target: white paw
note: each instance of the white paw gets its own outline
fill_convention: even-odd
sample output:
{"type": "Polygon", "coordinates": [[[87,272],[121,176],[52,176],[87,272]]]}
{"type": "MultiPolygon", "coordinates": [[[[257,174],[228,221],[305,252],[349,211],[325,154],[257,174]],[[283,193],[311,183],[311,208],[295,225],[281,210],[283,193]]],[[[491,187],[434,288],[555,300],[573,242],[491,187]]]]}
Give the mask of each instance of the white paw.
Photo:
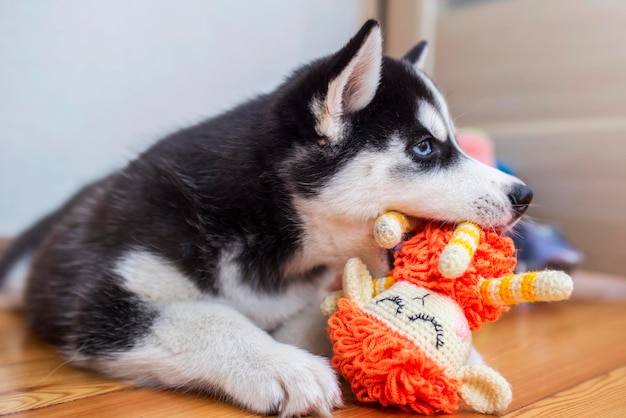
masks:
{"type": "Polygon", "coordinates": [[[246,372],[239,384],[230,394],[242,405],[258,413],[265,414],[276,414],[280,417],[296,417],[310,415],[315,415],[325,417],[332,417],[332,409],[342,406],[341,393],[337,377],[328,360],[292,346],[280,344],[280,350],[275,350],[270,357],[254,359],[253,362],[242,367],[246,372]]]}

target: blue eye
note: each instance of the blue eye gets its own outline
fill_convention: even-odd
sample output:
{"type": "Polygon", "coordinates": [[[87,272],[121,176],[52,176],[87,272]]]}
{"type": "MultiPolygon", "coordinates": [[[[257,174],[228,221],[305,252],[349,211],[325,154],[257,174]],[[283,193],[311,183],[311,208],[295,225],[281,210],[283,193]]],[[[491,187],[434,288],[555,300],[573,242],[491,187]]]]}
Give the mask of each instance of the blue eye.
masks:
{"type": "Polygon", "coordinates": [[[418,156],[423,157],[427,156],[432,153],[431,140],[429,139],[425,139],[420,142],[412,148],[412,152],[416,154],[418,156]]]}

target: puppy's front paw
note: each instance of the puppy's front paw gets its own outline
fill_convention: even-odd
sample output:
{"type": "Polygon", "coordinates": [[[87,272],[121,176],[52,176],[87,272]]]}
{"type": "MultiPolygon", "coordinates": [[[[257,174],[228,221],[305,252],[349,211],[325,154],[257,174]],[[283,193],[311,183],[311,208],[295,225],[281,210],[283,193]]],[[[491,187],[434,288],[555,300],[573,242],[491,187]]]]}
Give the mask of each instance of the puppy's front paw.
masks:
{"type": "Polygon", "coordinates": [[[281,345],[281,349],[265,359],[259,359],[259,363],[249,365],[248,373],[234,395],[240,403],[257,412],[264,414],[276,414],[280,417],[297,417],[311,414],[324,417],[331,417],[333,409],[342,406],[341,393],[337,377],[328,360],[292,346],[281,345]]]}

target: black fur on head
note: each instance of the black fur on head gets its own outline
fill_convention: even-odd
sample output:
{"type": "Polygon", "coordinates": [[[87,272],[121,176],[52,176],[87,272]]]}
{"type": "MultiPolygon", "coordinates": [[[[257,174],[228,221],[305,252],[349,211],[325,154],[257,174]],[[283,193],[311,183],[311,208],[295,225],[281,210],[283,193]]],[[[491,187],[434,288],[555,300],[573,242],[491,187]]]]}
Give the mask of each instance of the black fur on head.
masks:
{"type": "MultiPolygon", "coordinates": [[[[349,66],[355,64],[355,60],[360,53],[369,53],[373,61],[368,63],[371,71],[380,72],[382,56],[381,46],[382,40],[378,23],[374,20],[368,20],[359,31],[344,47],[334,54],[314,61],[307,65],[295,71],[276,92],[276,100],[272,108],[276,131],[286,134],[290,134],[293,141],[304,142],[328,143],[331,139],[316,130],[317,120],[311,109],[311,101],[316,98],[322,101],[326,100],[330,93],[329,88],[332,81],[337,79],[344,71],[350,71],[349,66]],[[364,44],[371,39],[368,45],[364,44]]],[[[344,100],[346,95],[358,93],[349,89],[359,87],[356,83],[345,85],[343,91],[332,93],[339,93],[344,100]]],[[[347,119],[353,112],[342,112],[339,116],[347,119]]],[[[352,72],[363,73],[364,69],[362,64],[360,68],[352,69],[352,72]]],[[[376,91],[378,79],[375,86],[366,86],[376,91]]],[[[273,137],[269,141],[274,143],[273,137]]],[[[354,74],[356,78],[360,74],[354,74]]]]}
{"type": "MultiPolygon", "coordinates": [[[[417,141],[430,134],[416,121],[418,98],[437,106],[436,100],[428,86],[414,74],[422,63],[426,54],[427,44],[424,40],[410,50],[402,60],[386,57],[375,47],[382,41],[377,21],[369,20],[361,29],[343,48],[333,55],[319,59],[297,70],[278,90],[276,99],[271,109],[273,125],[272,134],[260,152],[282,156],[288,164],[283,166],[291,170],[294,190],[306,196],[314,196],[345,162],[365,147],[384,148],[389,140],[389,127],[393,125],[401,136],[413,138],[417,141]],[[353,65],[355,60],[367,53],[379,55],[379,60],[362,60],[357,70],[363,71],[365,64],[375,68],[378,73],[370,86],[358,85],[362,89],[372,88],[374,93],[364,106],[349,112],[339,112],[333,116],[323,113],[327,109],[325,101],[334,80],[353,65]],[[332,123],[340,124],[340,136],[333,139],[319,131],[320,119],[324,117],[332,123]],[[316,114],[313,104],[321,102],[322,111],[316,114]],[[377,38],[375,42],[365,43],[368,39],[377,38]]],[[[440,147],[445,153],[439,161],[454,161],[448,158],[453,151],[449,145],[440,147]]],[[[348,84],[353,90],[341,92],[342,96],[361,93],[353,89],[355,84],[348,84]]]]}

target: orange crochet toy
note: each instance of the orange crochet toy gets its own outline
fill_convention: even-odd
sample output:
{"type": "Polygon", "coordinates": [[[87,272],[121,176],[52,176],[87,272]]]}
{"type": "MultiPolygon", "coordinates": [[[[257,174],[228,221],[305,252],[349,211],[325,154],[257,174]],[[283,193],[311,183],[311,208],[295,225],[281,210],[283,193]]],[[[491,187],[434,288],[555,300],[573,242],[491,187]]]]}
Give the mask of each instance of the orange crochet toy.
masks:
{"type": "MultiPolygon", "coordinates": [[[[499,373],[482,363],[468,364],[472,348],[471,331],[480,328],[486,321],[494,321],[511,303],[560,300],[568,298],[572,290],[572,280],[563,272],[544,271],[516,275],[512,273],[515,265],[514,248],[511,240],[494,231],[483,230],[471,223],[463,223],[457,226],[426,222],[418,225],[414,236],[403,244],[395,254],[394,268],[388,277],[373,280],[364,264],[358,259],[352,259],[347,263],[343,277],[343,290],[330,295],[322,305],[322,311],[329,316],[328,327],[334,350],[333,365],[349,382],[358,401],[374,402],[424,414],[451,413],[458,409],[461,402],[471,409],[485,413],[497,413],[508,407],[512,396],[509,384],[499,373]]],[[[374,234],[381,245],[392,249],[406,230],[416,228],[415,222],[394,211],[383,215],[377,222],[374,234]]]]}

